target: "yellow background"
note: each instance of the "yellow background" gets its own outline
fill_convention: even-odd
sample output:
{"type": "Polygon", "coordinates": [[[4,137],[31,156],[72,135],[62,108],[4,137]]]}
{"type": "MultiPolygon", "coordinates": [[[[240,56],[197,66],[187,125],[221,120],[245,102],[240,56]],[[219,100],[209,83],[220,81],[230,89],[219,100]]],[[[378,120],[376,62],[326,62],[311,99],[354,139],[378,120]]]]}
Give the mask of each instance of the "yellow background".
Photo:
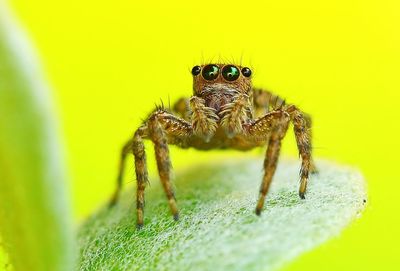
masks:
{"type": "MultiPolygon", "coordinates": [[[[240,61],[254,69],[254,85],[270,88],[314,117],[315,157],[332,159],[359,167],[368,180],[369,198],[367,212],[338,238],[303,256],[287,269],[328,270],[390,270],[399,265],[400,225],[399,211],[400,173],[398,166],[400,148],[398,138],[400,83],[399,76],[400,44],[399,1],[340,0],[336,1],[157,1],[57,1],[43,0],[29,1],[15,0],[10,2],[36,47],[43,62],[48,79],[53,87],[62,126],[72,180],[71,189],[76,220],[80,220],[93,211],[107,199],[113,188],[120,147],[161,97],[166,102],[191,93],[191,80],[190,69],[194,64],[221,59],[240,61]]],[[[172,157],[175,170],[207,158],[226,155],[222,153],[183,151],[172,148],[172,157]]],[[[296,155],[294,140],[291,134],[285,142],[284,154],[296,155]]],[[[126,181],[133,181],[134,167],[130,164],[126,181]]],[[[156,174],[153,164],[150,169],[151,176],[156,174]]],[[[153,161],[153,155],[149,147],[149,161],[153,161]]]]}

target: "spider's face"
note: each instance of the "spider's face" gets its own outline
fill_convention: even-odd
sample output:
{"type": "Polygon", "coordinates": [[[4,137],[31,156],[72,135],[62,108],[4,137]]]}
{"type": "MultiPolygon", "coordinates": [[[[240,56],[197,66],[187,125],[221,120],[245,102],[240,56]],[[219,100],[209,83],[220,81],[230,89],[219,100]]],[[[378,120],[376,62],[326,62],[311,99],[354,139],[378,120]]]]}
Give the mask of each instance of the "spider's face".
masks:
{"type": "Polygon", "coordinates": [[[231,64],[205,64],[207,65],[195,66],[192,69],[194,95],[204,98],[206,102],[206,105],[220,111],[222,106],[233,101],[236,96],[241,93],[250,93],[251,89],[251,76],[252,72],[249,68],[231,64]]]}

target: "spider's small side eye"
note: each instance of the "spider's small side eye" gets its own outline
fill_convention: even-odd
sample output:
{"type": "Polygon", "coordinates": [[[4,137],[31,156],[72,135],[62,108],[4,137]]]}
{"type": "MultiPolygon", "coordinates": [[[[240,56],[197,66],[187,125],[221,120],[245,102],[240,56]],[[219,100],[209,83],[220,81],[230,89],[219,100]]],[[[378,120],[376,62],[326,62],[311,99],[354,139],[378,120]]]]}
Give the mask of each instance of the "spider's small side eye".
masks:
{"type": "Polygon", "coordinates": [[[251,68],[245,67],[241,69],[242,74],[246,77],[250,77],[252,73],[253,72],[249,69],[251,68]]]}
{"type": "Polygon", "coordinates": [[[205,79],[209,81],[215,80],[218,76],[219,72],[219,67],[217,65],[213,64],[210,64],[203,67],[202,75],[204,78],[205,79]]]}
{"type": "Polygon", "coordinates": [[[192,75],[196,76],[196,75],[200,74],[201,70],[201,67],[199,66],[194,66],[191,71],[192,75]]]}
{"type": "Polygon", "coordinates": [[[222,74],[225,80],[230,81],[235,81],[240,75],[239,69],[236,66],[232,65],[225,65],[222,70],[222,74]]]}

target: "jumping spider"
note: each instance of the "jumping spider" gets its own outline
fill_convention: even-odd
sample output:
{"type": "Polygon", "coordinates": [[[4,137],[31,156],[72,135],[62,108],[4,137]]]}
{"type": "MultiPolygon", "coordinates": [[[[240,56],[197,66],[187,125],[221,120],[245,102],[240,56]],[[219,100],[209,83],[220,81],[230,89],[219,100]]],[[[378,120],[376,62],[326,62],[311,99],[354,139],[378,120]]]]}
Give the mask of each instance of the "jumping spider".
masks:
{"type": "Polygon", "coordinates": [[[300,173],[300,180],[299,197],[304,199],[309,173],[315,171],[314,164],[311,157],[311,120],[309,116],[299,110],[296,106],[287,104],[279,97],[265,90],[252,87],[251,79],[252,71],[247,67],[229,64],[209,64],[198,66],[194,66],[191,72],[193,76],[193,96],[189,98],[182,98],[174,105],[172,110],[157,107],[136,131],[132,139],[127,142],[122,149],[119,172],[117,180],[117,188],[111,200],[111,206],[117,202],[122,186],[122,180],[125,159],[128,153],[134,153],[137,184],[137,225],[140,229],[143,225],[144,192],[148,179],[145,150],[143,140],[150,139],[154,144],[155,153],[160,179],[164,188],[173,217],[178,221],[179,214],[170,177],[171,165],[168,144],[176,145],[182,148],[187,148],[191,147],[202,150],[231,148],[239,150],[249,150],[253,148],[268,145],[264,163],[264,174],[260,189],[258,201],[255,212],[259,216],[263,207],[265,198],[277,165],[282,140],[290,123],[293,123],[295,136],[302,161],[300,173]]]}

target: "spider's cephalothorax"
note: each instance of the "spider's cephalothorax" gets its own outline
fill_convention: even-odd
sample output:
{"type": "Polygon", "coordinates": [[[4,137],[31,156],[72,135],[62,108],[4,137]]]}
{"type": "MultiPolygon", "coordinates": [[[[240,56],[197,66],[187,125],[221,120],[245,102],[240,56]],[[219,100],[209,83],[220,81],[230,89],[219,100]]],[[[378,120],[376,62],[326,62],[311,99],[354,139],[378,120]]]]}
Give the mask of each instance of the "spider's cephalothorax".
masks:
{"type": "Polygon", "coordinates": [[[148,181],[148,177],[143,139],[150,139],[154,144],[157,163],[160,179],[163,185],[173,216],[177,220],[179,216],[174,193],[170,180],[171,162],[170,164],[168,144],[173,144],[183,148],[192,147],[198,149],[232,148],[240,150],[248,150],[256,147],[267,146],[264,168],[264,175],[260,188],[258,203],[256,207],[256,214],[260,215],[269,187],[277,165],[281,143],[290,123],[293,123],[297,144],[302,161],[300,173],[300,181],[299,196],[304,199],[309,173],[316,171],[311,156],[311,118],[293,105],[287,104],[280,98],[265,90],[254,88],[251,82],[252,72],[249,68],[231,64],[210,64],[194,66],[191,72],[193,77],[193,97],[179,99],[171,110],[157,107],[136,131],[132,139],[125,144],[122,150],[119,174],[117,181],[117,188],[111,201],[111,206],[117,202],[122,185],[122,179],[126,154],[134,153],[137,184],[137,227],[143,226],[144,191],[148,181]]]}
{"type": "Polygon", "coordinates": [[[218,113],[223,106],[233,101],[239,95],[249,96],[251,93],[251,80],[250,78],[251,72],[245,73],[251,69],[243,68],[244,74],[241,70],[241,67],[233,65],[209,64],[202,66],[196,66],[192,69],[193,79],[193,85],[194,95],[205,100],[205,105],[215,109],[218,113]]]}

